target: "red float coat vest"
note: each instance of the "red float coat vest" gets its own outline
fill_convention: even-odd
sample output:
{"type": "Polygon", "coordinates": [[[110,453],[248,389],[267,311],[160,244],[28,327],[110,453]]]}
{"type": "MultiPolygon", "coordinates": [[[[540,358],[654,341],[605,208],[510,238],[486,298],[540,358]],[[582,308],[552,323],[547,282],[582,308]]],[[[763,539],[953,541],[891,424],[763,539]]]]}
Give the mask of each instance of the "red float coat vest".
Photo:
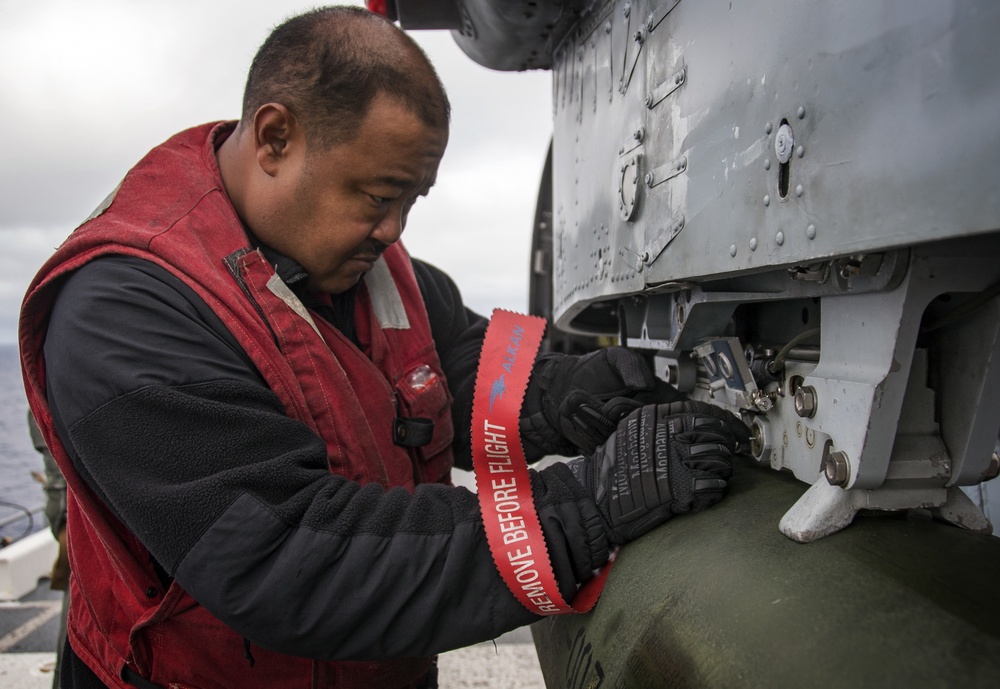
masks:
{"type": "Polygon", "coordinates": [[[129,687],[121,678],[123,665],[159,686],[219,689],[226,687],[280,687],[284,689],[319,687],[406,687],[424,675],[431,666],[431,659],[406,659],[375,662],[322,662],[271,652],[255,646],[253,667],[244,658],[244,639],[207,612],[174,582],[162,597],[146,597],[160,586],[148,552],[83,483],[55,432],[47,403],[43,349],[48,317],[62,276],[102,254],[134,255],[160,265],[188,284],[224,323],[249,356],[290,417],[300,420],[325,440],[330,471],[359,482],[411,488],[418,482],[449,482],[453,428],[450,415],[451,399],[432,339],[427,315],[407,253],[398,244],[388,249],[357,290],[355,317],[363,352],[322,319],[313,317],[280,279],[259,250],[251,248],[241,222],[224,191],[214,151],[230,128],[225,125],[205,125],[179,134],[149,153],[127,176],[102,211],[78,228],[44,265],[29,288],[20,321],[22,367],[31,409],[70,487],[68,503],[69,555],[73,573],[68,633],[74,650],[109,687],[129,687]],[[403,417],[432,419],[435,428],[430,443],[416,449],[393,442],[393,421],[400,410],[403,417]]]}

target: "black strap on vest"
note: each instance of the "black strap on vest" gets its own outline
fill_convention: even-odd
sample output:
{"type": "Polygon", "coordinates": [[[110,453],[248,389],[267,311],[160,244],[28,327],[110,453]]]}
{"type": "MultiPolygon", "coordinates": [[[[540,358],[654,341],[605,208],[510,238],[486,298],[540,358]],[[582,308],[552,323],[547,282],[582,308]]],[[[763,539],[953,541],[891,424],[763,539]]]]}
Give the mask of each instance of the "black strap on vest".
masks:
{"type": "Polygon", "coordinates": [[[393,439],[395,444],[408,447],[421,447],[427,445],[432,439],[434,428],[433,420],[425,418],[402,418],[396,417],[393,422],[393,439]]]}

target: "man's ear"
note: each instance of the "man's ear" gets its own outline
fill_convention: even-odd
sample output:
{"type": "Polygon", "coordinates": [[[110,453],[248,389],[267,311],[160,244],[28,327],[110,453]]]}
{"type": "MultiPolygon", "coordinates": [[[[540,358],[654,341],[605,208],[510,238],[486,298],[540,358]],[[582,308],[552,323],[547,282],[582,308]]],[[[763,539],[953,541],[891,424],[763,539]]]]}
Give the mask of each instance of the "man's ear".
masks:
{"type": "Polygon", "coordinates": [[[257,161],[263,171],[272,177],[277,175],[282,164],[297,153],[304,152],[305,141],[301,126],[293,114],[283,105],[276,103],[268,103],[260,107],[254,115],[253,126],[254,142],[257,161]],[[302,151],[297,150],[301,147],[302,151]]]}

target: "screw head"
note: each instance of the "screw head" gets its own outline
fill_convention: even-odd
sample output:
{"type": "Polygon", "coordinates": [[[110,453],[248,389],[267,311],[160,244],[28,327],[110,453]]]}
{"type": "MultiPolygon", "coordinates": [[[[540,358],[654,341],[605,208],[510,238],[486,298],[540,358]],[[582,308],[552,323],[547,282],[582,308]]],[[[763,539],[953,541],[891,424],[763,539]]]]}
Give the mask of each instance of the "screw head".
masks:
{"type": "Polygon", "coordinates": [[[751,251],[755,251],[757,247],[757,239],[758,238],[754,237],[750,239],[749,246],[751,250],[751,251]]]}
{"type": "Polygon", "coordinates": [[[776,235],[775,239],[776,243],[778,246],[782,246],[784,242],[784,237],[783,232],[779,231],[776,235]]]}
{"type": "Polygon", "coordinates": [[[814,224],[810,224],[806,229],[807,237],[811,240],[816,237],[816,228],[814,224]]]}
{"type": "Polygon", "coordinates": [[[737,248],[736,244],[732,244],[730,248],[730,255],[734,258],[737,254],[737,248]]]}
{"type": "Polygon", "coordinates": [[[804,119],[806,114],[806,110],[805,110],[804,106],[799,106],[797,110],[797,115],[799,119],[804,119]]]}

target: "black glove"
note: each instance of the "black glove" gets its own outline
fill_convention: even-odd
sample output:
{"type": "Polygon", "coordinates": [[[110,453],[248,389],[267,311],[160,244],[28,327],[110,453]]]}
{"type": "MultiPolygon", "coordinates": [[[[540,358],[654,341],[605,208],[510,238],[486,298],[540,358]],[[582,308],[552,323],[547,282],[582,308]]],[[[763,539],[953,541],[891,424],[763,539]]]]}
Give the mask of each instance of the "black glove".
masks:
{"type": "Polygon", "coordinates": [[[520,430],[527,457],[536,459],[546,454],[573,455],[579,453],[590,454],[612,434],[621,418],[644,404],[674,400],[682,396],[675,389],[655,377],[642,357],[630,350],[619,347],[610,347],[579,356],[549,353],[541,355],[535,363],[523,406],[520,430]]]}
{"type": "Polygon", "coordinates": [[[732,472],[732,457],[741,453],[741,445],[750,441],[749,429],[732,414],[714,406],[691,400],[666,404],[645,406],[631,413],[618,425],[617,432],[592,456],[579,458],[566,463],[574,475],[593,495],[612,542],[620,545],[635,539],[676,514],[702,510],[721,500],[732,472]]]}

